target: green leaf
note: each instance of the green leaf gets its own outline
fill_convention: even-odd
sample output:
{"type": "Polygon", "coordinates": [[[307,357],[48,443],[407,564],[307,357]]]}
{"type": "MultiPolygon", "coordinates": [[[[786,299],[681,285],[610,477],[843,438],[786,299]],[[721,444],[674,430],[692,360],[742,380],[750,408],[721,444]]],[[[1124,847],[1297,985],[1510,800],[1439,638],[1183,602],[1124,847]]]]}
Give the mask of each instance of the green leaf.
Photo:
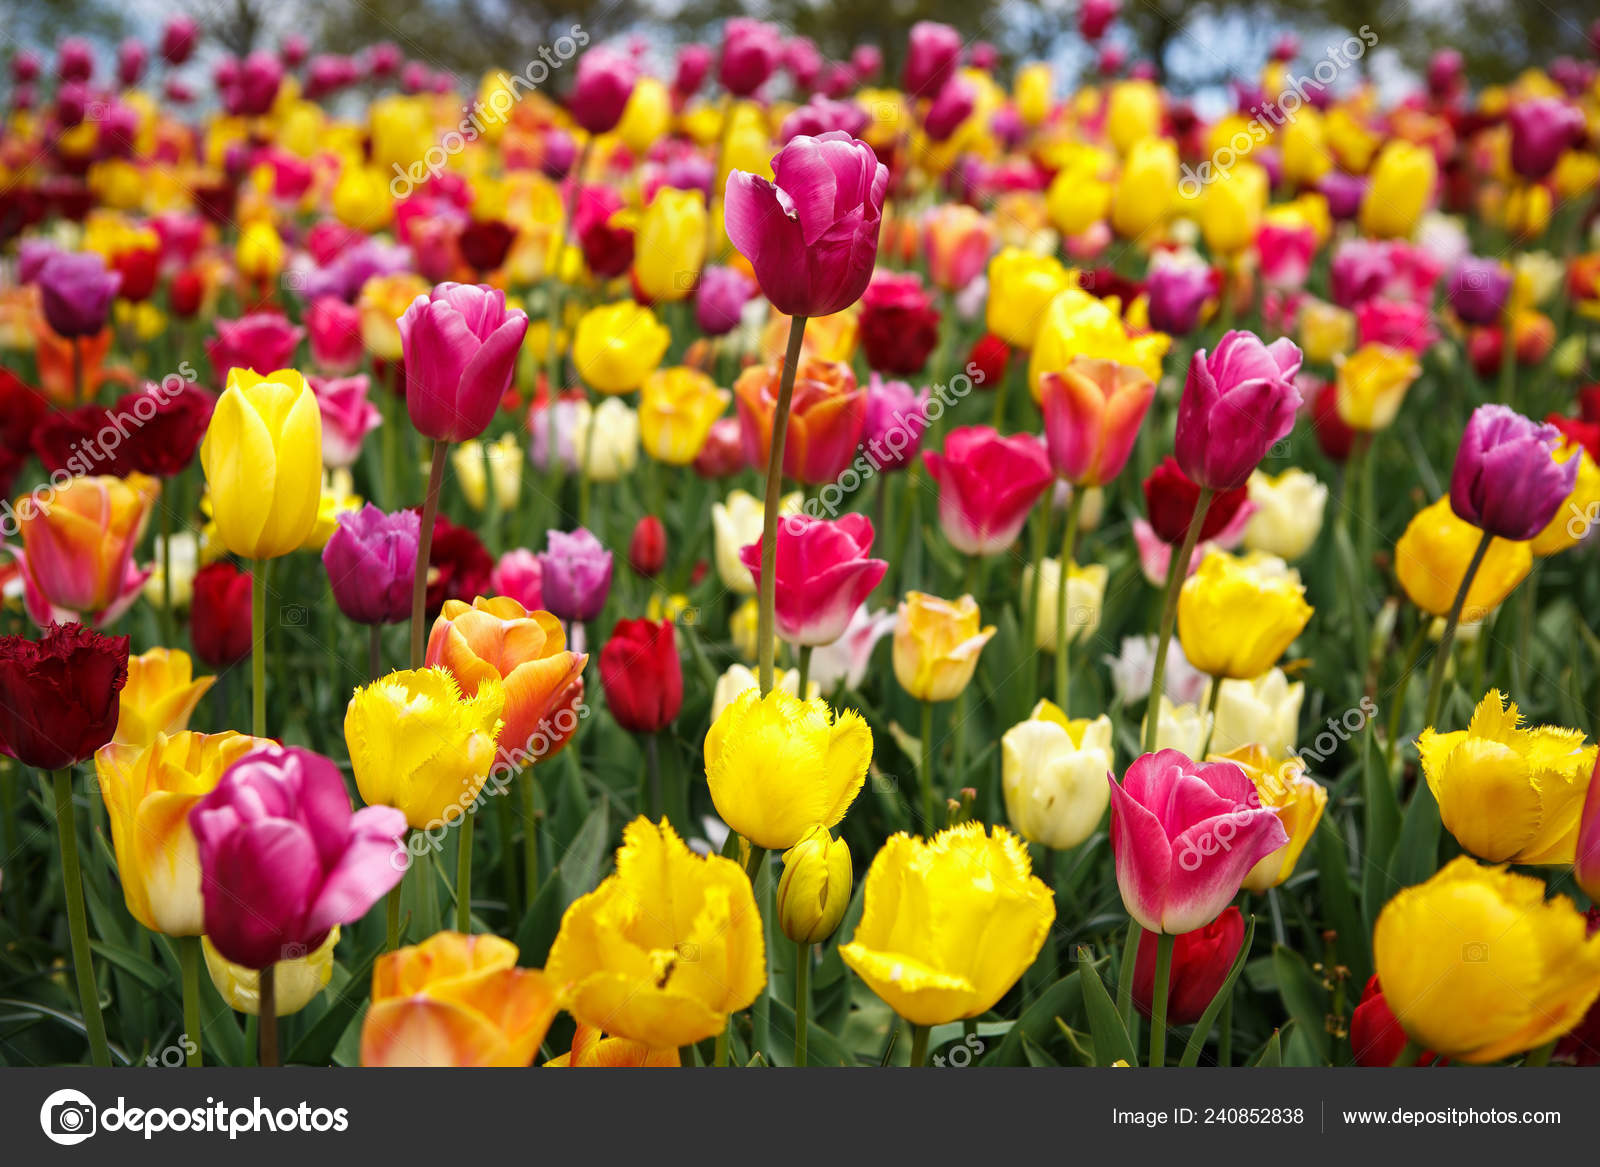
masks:
{"type": "Polygon", "coordinates": [[[1369,933],[1378,913],[1396,889],[1389,867],[1401,826],[1400,809],[1391,779],[1381,751],[1376,747],[1371,724],[1362,739],[1364,820],[1363,841],[1365,845],[1362,894],[1363,908],[1369,933]]]}
{"type": "Polygon", "coordinates": [[[1233,992],[1237,980],[1246,963],[1251,950],[1256,923],[1256,919],[1253,914],[1249,919],[1243,943],[1225,980],[1195,1025],[1189,1041],[1179,1062],[1180,1067],[1191,1067],[1197,1065],[1200,1054],[1216,1018],[1233,992]]]}
{"type": "Polygon", "coordinates": [[[1282,1058],[1280,1038],[1280,1031],[1274,1030],[1272,1035],[1250,1064],[1257,1067],[1277,1067],[1282,1065],[1282,1058]]]}
{"type": "Polygon", "coordinates": [[[1438,870],[1438,852],[1442,826],[1438,804],[1427,781],[1419,781],[1406,811],[1398,842],[1390,864],[1393,879],[1397,890],[1422,883],[1438,870]]]}
{"type": "Polygon", "coordinates": [[[1326,1022],[1328,1009],[1325,989],[1302,955],[1283,945],[1274,945],[1273,964],[1280,994],[1290,1015],[1298,1024],[1299,1031],[1311,1044],[1322,1064],[1328,1061],[1328,1038],[1326,1022]]]}
{"type": "Polygon", "coordinates": [[[1094,1047],[1096,1065],[1109,1066],[1120,1060],[1125,1060],[1131,1066],[1138,1064],[1133,1045],[1123,1021],[1096,970],[1090,969],[1081,981],[1083,999],[1086,1006],[1094,1047]]]}
{"type": "MultiPolygon", "coordinates": [[[[1051,985],[1027,1008],[995,1050],[985,1058],[982,1064],[993,1066],[1013,1066],[1023,1064],[1024,1057],[1023,1038],[1042,1043],[1051,1035],[1051,1029],[1063,1015],[1075,1012],[1083,1000],[1082,973],[1080,968],[1051,985]]],[[[1090,972],[1098,978],[1091,967],[1090,972]]]]}
{"type": "Polygon", "coordinates": [[[559,878],[563,897],[563,910],[579,897],[593,890],[599,882],[600,871],[605,857],[608,834],[606,805],[602,802],[591,812],[559,861],[557,869],[551,878],[559,878]]]}
{"type": "Polygon", "coordinates": [[[1371,973],[1370,935],[1357,906],[1347,867],[1347,848],[1326,816],[1317,833],[1317,857],[1319,885],[1323,909],[1336,934],[1335,943],[1341,960],[1350,970],[1352,984],[1364,987],[1371,973]]]}
{"type": "Polygon", "coordinates": [[[332,1000],[323,1016],[309,1028],[289,1052],[288,1062],[301,1065],[328,1065],[341,1037],[370,997],[373,965],[385,949],[381,946],[371,952],[353,968],[343,991],[332,1000]]]}
{"type": "Polygon", "coordinates": [[[142,957],[120,946],[91,939],[90,945],[93,952],[132,976],[151,991],[158,994],[166,992],[172,984],[172,977],[152,961],[142,957]]]}

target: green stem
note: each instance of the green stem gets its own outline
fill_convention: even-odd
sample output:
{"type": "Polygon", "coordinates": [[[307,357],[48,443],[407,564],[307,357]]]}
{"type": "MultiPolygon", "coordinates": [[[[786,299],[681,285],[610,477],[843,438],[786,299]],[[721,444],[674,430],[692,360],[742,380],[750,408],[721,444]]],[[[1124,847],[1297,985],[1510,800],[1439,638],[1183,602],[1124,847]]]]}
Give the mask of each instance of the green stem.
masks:
{"type": "Polygon", "coordinates": [[[1131,1034],[1133,1011],[1132,989],[1142,928],[1136,920],[1130,919],[1122,950],[1118,984],[1117,1007],[1125,1025],[1131,1034]]]}
{"type": "Polygon", "coordinates": [[[1199,539],[1205,516],[1210,507],[1214,492],[1208,487],[1202,487],[1181,549],[1170,562],[1150,689],[1142,749],[1146,753],[1154,751],[1167,655],[1176,620],[1179,593],[1188,573],[1188,566],[1199,539]]]}
{"type": "Polygon", "coordinates": [[[368,673],[369,681],[374,681],[380,678],[382,670],[382,625],[374,624],[369,627],[368,662],[368,673]]]}
{"type": "Polygon", "coordinates": [[[475,814],[469,810],[463,813],[458,830],[457,874],[455,891],[456,897],[456,930],[464,934],[471,934],[471,873],[475,814]]]}
{"type": "Polygon", "coordinates": [[[661,785],[658,734],[652,733],[645,737],[646,767],[646,785],[641,792],[639,812],[652,819],[657,819],[662,812],[661,785]]]}
{"type": "Polygon", "coordinates": [[[782,487],[783,455],[790,407],[807,317],[796,315],[791,318],[788,340],[778,396],[773,413],[765,492],[758,616],[758,648],[760,693],[764,696],[773,689],[776,652],[775,617],[775,560],[778,513],[782,487]]]}
{"type": "Polygon", "coordinates": [[[1446,621],[1430,672],[1430,683],[1423,727],[1433,727],[1438,715],[1443,694],[1445,673],[1459,621],[1472,581],[1489,549],[1494,536],[1488,531],[1483,532],[1459,586],[1446,621]]]}
{"type": "Polygon", "coordinates": [[[412,596],[410,668],[414,670],[423,667],[426,646],[425,623],[427,582],[433,532],[439,505],[439,501],[448,450],[448,443],[436,440],[432,445],[429,479],[422,512],[412,596]]]}
{"type": "Polygon", "coordinates": [[[1555,1039],[1528,1053],[1523,1062],[1523,1067],[1543,1067],[1548,1066],[1557,1043],[1555,1039]]]}
{"type": "Polygon", "coordinates": [[[926,1065],[931,1028],[927,1026],[919,1025],[911,1023],[912,1042],[909,1060],[909,1067],[922,1067],[926,1065]]]}
{"type": "Polygon", "coordinates": [[[809,682],[810,667],[812,658],[813,646],[809,645],[803,645],[799,647],[798,660],[798,681],[797,694],[802,700],[806,699],[809,682]]]}
{"type": "Polygon", "coordinates": [[[923,701],[921,713],[921,752],[922,756],[921,791],[923,826],[925,834],[931,838],[937,829],[934,819],[933,734],[932,714],[934,705],[929,701],[923,701]]]}
{"type": "Polygon", "coordinates": [[[768,853],[766,849],[747,842],[749,848],[745,868],[745,872],[754,889],[762,868],[763,863],[768,853]]]}
{"type": "Polygon", "coordinates": [[[525,870],[524,895],[526,904],[530,907],[535,903],[539,888],[539,860],[538,847],[539,815],[537,803],[537,788],[533,769],[530,767],[519,772],[524,839],[523,843],[525,870]]]}
{"type": "Polygon", "coordinates": [[[1391,1064],[1394,1068],[1414,1067],[1422,1051],[1422,1047],[1416,1042],[1408,1039],[1405,1045],[1391,1064]]]}
{"type": "Polygon", "coordinates": [[[92,1064],[98,1067],[110,1067],[111,1060],[92,962],[82,884],[70,767],[53,771],[52,780],[70,938],[76,982],[86,1035],[89,1041],[92,1064]]]}
{"type": "Polygon", "coordinates": [[[1164,932],[1158,935],[1157,953],[1152,1010],[1152,1022],[1149,1065],[1154,1068],[1164,1066],[1167,1034],[1167,1014],[1172,957],[1176,939],[1172,934],[1164,932]]]}
{"type": "Polygon", "coordinates": [[[731,1017],[716,1037],[714,1047],[713,1066],[717,1068],[726,1068],[729,1063],[729,1028],[732,1022],[731,1017]]]}
{"type": "Polygon", "coordinates": [[[172,608],[171,549],[172,535],[172,518],[169,498],[162,497],[156,505],[159,513],[162,581],[160,627],[164,645],[173,646],[176,638],[175,618],[172,608]]]}
{"type": "Polygon", "coordinates": [[[276,1005],[275,965],[270,964],[259,972],[259,1050],[258,1065],[262,1067],[278,1067],[278,1023],[276,1005]]]}
{"type": "Polygon", "coordinates": [[[264,738],[266,727],[265,696],[266,653],[265,636],[268,560],[258,559],[253,562],[251,601],[252,639],[251,669],[252,673],[252,735],[264,738]]]}
{"type": "Polygon", "coordinates": [[[389,891],[386,897],[386,951],[393,952],[398,948],[400,935],[402,880],[389,891]]]}
{"type": "Polygon", "coordinates": [[[1042,565],[1045,555],[1051,518],[1051,508],[1046,504],[1037,509],[1030,524],[1030,556],[1033,567],[1029,590],[1025,598],[1027,606],[1025,628],[1028,639],[1026,649],[1032,661],[1028,672],[1028,690],[1030,708],[1036,703],[1039,689],[1039,658],[1042,652],[1039,635],[1042,610],[1042,565]]]}
{"type": "Polygon", "coordinates": [[[200,936],[184,936],[178,938],[182,985],[182,1001],[186,1058],[187,1067],[196,1068],[203,1066],[202,1043],[202,1024],[200,1012],[200,966],[202,958],[200,936]]]}
{"type": "Polygon", "coordinates": [[[1070,570],[1073,560],[1074,547],[1085,491],[1081,486],[1074,485],[1068,508],[1059,564],[1058,591],[1056,599],[1055,666],[1056,705],[1070,718],[1070,677],[1067,627],[1069,612],[1068,603],[1070,570]]]}
{"type": "Polygon", "coordinates": [[[1516,358],[1514,328],[1511,313],[1507,312],[1502,319],[1501,337],[1502,347],[1498,392],[1499,403],[1512,405],[1515,396],[1516,384],[1516,358]]]}
{"type": "Polygon", "coordinates": [[[1216,715],[1219,700],[1222,677],[1214,675],[1211,679],[1206,710],[1207,727],[1201,751],[1198,760],[1203,760],[1209,756],[1212,740],[1214,736],[1216,715]]]}
{"type": "Polygon", "coordinates": [[[588,416],[588,421],[585,427],[582,455],[579,471],[578,526],[587,528],[589,524],[591,489],[592,478],[591,471],[598,417],[597,404],[591,404],[588,416]]]}
{"type": "Polygon", "coordinates": [[[809,976],[811,957],[810,946],[803,941],[797,941],[796,946],[795,1016],[796,1020],[794,1052],[794,1065],[801,1068],[807,1065],[809,990],[809,976]]]}

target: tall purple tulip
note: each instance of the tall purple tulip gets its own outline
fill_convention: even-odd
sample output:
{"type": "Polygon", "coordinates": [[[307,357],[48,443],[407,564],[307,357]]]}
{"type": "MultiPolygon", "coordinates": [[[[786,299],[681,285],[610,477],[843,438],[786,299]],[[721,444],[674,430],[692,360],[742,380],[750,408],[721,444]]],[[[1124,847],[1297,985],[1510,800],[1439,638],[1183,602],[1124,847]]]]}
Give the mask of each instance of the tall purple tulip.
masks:
{"type": "Polygon", "coordinates": [[[949,25],[930,21],[919,21],[911,27],[903,83],[904,92],[911,98],[932,98],[941,91],[954,74],[959,63],[962,49],[961,33],[949,25]]]}
{"type": "Polygon", "coordinates": [[[52,330],[63,338],[74,339],[98,334],[105,325],[112,300],[121,282],[120,274],[108,270],[104,261],[98,254],[90,252],[62,252],[50,256],[39,270],[37,277],[45,317],[52,330]]]}
{"type": "Polygon", "coordinates": [[[1191,360],[1177,415],[1174,456],[1189,479],[1216,492],[1242,487],[1271,447],[1291,431],[1302,397],[1294,381],[1303,355],[1293,342],[1283,337],[1269,345],[1249,331],[1232,331],[1223,336],[1212,353],[1200,349],[1191,360]]]}
{"type": "Polygon", "coordinates": [[[772,160],[775,182],[738,169],[729,174],[726,190],[725,217],[727,234],[735,247],[751,262],[762,289],[775,308],[789,316],[825,316],[842,310],[861,298],[876,262],[881,215],[889,174],[868,145],[839,131],[815,137],[795,137],[772,160]]]}
{"type": "Polygon", "coordinates": [[[528,328],[528,317],[521,309],[506,309],[504,291],[486,286],[445,282],[413,301],[399,321],[407,383],[406,392],[408,414],[419,432],[440,442],[456,442],[476,438],[487,426],[512,381],[517,354],[528,328]]]}
{"type": "Polygon", "coordinates": [[[733,330],[739,323],[744,306],[756,291],[756,285],[740,270],[715,264],[704,269],[696,295],[696,323],[707,336],[722,336],[733,330]]]}
{"type": "Polygon", "coordinates": [[[269,746],[246,753],[223,774],[216,788],[193,807],[188,818],[198,846],[206,934],[223,957],[248,968],[261,970],[283,960],[305,956],[323,943],[332,927],[354,921],[399,882],[406,866],[400,841],[406,830],[405,815],[392,807],[372,806],[353,812],[340,770],[328,759],[305,749],[269,746]]]}
{"type": "Polygon", "coordinates": [[[1559,463],[1552,457],[1561,444],[1561,432],[1553,425],[1536,423],[1504,405],[1481,406],[1473,412],[1461,436],[1451,480],[1450,505],[1457,516],[1491,534],[1514,541],[1530,540],[1547,526],[1575,486],[1578,458],[1559,463]]]}
{"type": "Polygon", "coordinates": [[[343,513],[323,550],[322,558],[336,603],[345,617],[359,624],[374,625],[403,622],[410,614],[421,516],[410,508],[390,515],[369,502],[360,511],[343,513]]]}
{"type": "Polygon", "coordinates": [[[578,124],[591,134],[602,134],[614,129],[619,122],[637,81],[637,68],[631,57],[602,45],[588,49],[579,60],[573,90],[568,101],[568,109],[578,124]]]}
{"type": "Polygon", "coordinates": [[[1447,295],[1452,308],[1465,323],[1477,325],[1487,325],[1499,322],[1512,286],[1512,276],[1505,266],[1494,260],[1467,255],[1456,267],[1449,280],[1447,295]]]}
{"type": "Polygon", "coordinates": [[[747,18],[736,18],[726,21],[718,74],[719,82],[735,97],[747,97],[754,93],[770,78],[782,57],[783,43],[780,31],[772,24],[747,18]]]}
{"type": "Polygon", "coordinates": [[[1510,161],[1518,176],[1536,181],[1544,178],[1553,170],[1561,155],[1581,140],[1585,129],[1585,120],[1580,110],[1560,98],[1540,97],[1517,102],[1508,109],[1507,118],[1511,133],[1510,161]]]}
{"type": "Polygon", "coordinates": [[[598,616],[604,607],[612,582],[613,556],[589,530],[580,528],[571,533],[551,529],[547,536],[547,550],[538,556],[542,574],[541,582],[546,609],[561,619],[581,622],[591,620],[598,616]]]}

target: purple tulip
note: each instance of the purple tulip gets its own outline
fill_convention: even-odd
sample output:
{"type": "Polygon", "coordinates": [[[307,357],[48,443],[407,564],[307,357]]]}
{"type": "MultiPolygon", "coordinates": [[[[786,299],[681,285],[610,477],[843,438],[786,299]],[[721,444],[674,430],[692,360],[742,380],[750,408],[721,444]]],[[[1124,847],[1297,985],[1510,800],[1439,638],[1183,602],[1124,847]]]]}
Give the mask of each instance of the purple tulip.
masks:
{"type": "Polygon", "coordinates": [[[723,266],[710,266],[703,270],[696,296],[696,323],[707,336],[723,336],[739,325],[744,306],[755,293],[757,287],[741,270],[723,266]]]}
{"type": "Polygon", "coordinates": [[[23,239],[18,245],[17,280],[19,284],[25,285],[37,282],[43,269],[51,259],[64,253],[55,243],[45,239],[35,237],[23,239]]]}
{"type": "Polygon", "coordinates": [[[884,381],[874,372],[869,383],[865,420],[861,440],[862,448],[880,471],[892,471],[902,469],[914,460],[920,449],[922,438],[928,427],[927,408],[931,392],[926,387],[918,394],[904,381],[884,381]]]}
{"type": "Polygon", "coordinates": [[[360,511],[340,513],[335,530],[323,549],[322,558],[336,603],[347,618],[363,625],[402,623],[410,615],[421,518],[414,509],[388,514],[369,502],[360,511]]]}
{"type": "Polygon", "coordinates": [[[777,310],[791,316],[825,316],[842,310],[861,298],[876,262],[881,214],[889,176],[870,146],[839,131],[818,136],[793,138],[772,160],[775,182],[738,169],[730,173],[726,186],[725,221],[728,238],[751,263],[763,291],[777,310]]]}
{"type": "Polygon", "coordinates": [[[1455,49],[1443,48],[1436,51],[1430,59],[1426,72],[1427,87],[1431,95],[1437,100],[1445,100],[1454,96],[1460,88],[1464,77],[1464,63],[1462,55],[1455,49]]]}
{"type": "Polygon", "coordinates": [[[568,102],[569,111],[578,124],[591,134],[602,134],[614,129],[619,122],[637,81],[637,67],[631,57],[602,45],[587,50],[579,60],[573,89],[568,102]]]}
{"type": "Polygon", "coordinates": [[[908,51],[902,87],[909,98],[930,97],[938,93],[954,75],[961,57],[962,41],[960,33],[950,25],[929,21],[919,21],[910,29],[908,51]]]}
{"type": "Polygon", "coordinates": [[[406,831],[405,815],[393,807],[371,806],[352,813],[349,796],[338,768],[328,759],[305,749],[268,746],[246,753],[224,772],[216,788],[193,807],[188,818],[198,847],[206,934],[223,958],[256,970],[309,954],[322,944],[332,927],[359,919],[380,898],[399,882],[407,864],[400,840],[406,831]]]}
{"type": "Polygon", "coordinates": [[[1497,261],[1467,255],[1457,266],[1450,279],[1447,294],[1451,306],[1464,322],[1476,325],[1488,325],[1499,322],[1513,282],[1510,272],[1497,261]]]}
{"type": "Polygon", "coordinates": [[[1283,337],[1269,345],[1249,331],[1232,331],[1224,335],[1210,354],[1200,349],[1191,360],[1178,411],[1174,453],[1181,469],[1193,482],[1218,492],[1242,487],[1274,443],[1290,433],[1302,398],[1294,380],[1303,358],[1295,343],[1283,337]]]}
{"type": "Polygon", "coordinates": [[[419,432],[438,441],[455,442],[477,437],[487,427],[511,383],[518,353],[529,325],[523,310],[506,308],[504,291],[486,286],[445,282],[413,301],[399,321],[407,380],[406,395],[408,413],[419,432]]]}
{"type": "Polygon", "coordinates": [[[176,16],[168,20],[163,30],[160,45],[160,51],[163,58],[169,65],[178,66],[186,62],[193,53],[197,45],[199,36],[199,26],[193,19],[185,16],[176,16]]]}
{"type": "Polygon", "coordinates": [[[552,127],[545,132],[543,142],[544,148],[540,163],[542,172],[548,177],[558,181],[566,176],[576,161],[577,153],[577,146],[571,134],[557,127],[552,127]]]}
{"type": "Polygon", "coordinates": [[[1204,304],[1217,296],[1217,281],[1211,269],[1197,264],[1163,264],[1152,268],[1147,281],[1149,322],[1152,328],[1173,335],[1186,335],[1197,327],[1204,304]]]}
{"type": "Polygon", "coordinates": [[[563,620],[581,622],[595,619],[604,608],[612,580],[613,556],[589,530],[581,528],[569,533],[551,529],[547,535],[547,550],[539,555],[542,591],[546,609],[563,620]]]}
{"type": "Polygon", "coordinates": [[[1329,211],[1334,219],[1340,221],[1353,220],[1358,214],[1366,192],[1367,180],[1363,177],[1339,171],[1331,171],[1320,180],[1317,190],[1327,199],[1329,211]]]}
{"type": "Polygon", "coordinates": [[[964,78],[957,76],[951,78],[940,90],[928,109],[924,119],[924,129],[931,141],[938,142],[946,141],[972,113],[976,103],[976,92],[972,84],[964,78]]]}
{"type": "Polygon", "coordinates": [[[1553,456],[1561,444],[1561,434],[1555,425],[1536,423],[1503,405],[1484,405],[1474,411],[1464,429],[1458,449],[1451,482],[1451,507],[1457,516],[1491,534],[1514,541],[1528,541],[1545,529],[1574,488],[1580,460],[1574,457],[1558,463],[1553,456]]]}
{"type": "Polygon", "coordinates": [[[673,86],[673,91],[681,98],[692,96],[702,87],[713,63],[713,54],[709,47],[700,43],[689,43],[680,48],[676,62],[673,86]]]}
{"type": "Polygon", "coordinates": [[[726,21],[718,75],[720,83],[736,97],[749,97],[771,77],[782,56],[783,44],[780,32],[774,25],[747,18],[736,18],[726,21]]]}
{"type": "Polygon", "coordinates": [[[1510,159],[1513,168],[1520,177],[1536,181],[1544,178],[1552,171],[1562,154],[1582,140],[1585,130],[1585,121],[1581,111],[1560,98],[1542,97],[1518,102],[1510,107],[1507,117],[1511,133],[1510,159]]]}
{"type": "Polygon", "coordinates": [[[50,257],[38,272],[37,281],[40,288],[44,315],[52,330],[63,338],[74,339],[98,334],[105,326],[112,300],[121,282],[120,274],[108,270],[103,259],[98,254],[90,252],[63,253],[50,257]]]}

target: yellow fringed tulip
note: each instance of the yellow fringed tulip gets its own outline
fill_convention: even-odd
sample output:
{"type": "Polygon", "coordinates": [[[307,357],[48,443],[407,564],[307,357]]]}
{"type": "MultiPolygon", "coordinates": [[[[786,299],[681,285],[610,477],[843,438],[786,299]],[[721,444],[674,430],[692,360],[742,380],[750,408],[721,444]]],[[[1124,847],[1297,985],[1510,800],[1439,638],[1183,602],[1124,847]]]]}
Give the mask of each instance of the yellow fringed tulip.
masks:
{"type": "Polygon", "coordinates": [[[651,310],[631,300],[593,307],[578,320],[571,354],[583,383],[601,393],[618,394],[633,392],[658,367],[670,344],[670,333],[659,321],[651,310]]]}
{"type": "Polygon", "coordinates": [[[841,957],[897,1014],[915,1025],[931,1026],[977,1016],[994,1006],[1037,957],[1056,915],[1052,893],[1032,872],[1026,844],[1000,825],[988,836],[982,823],[971,822],[939,832],[931,841],[899,833],[886,840],[866,875],[863,914],[851,941],[838,949],[841,957]]]}
{"type": "Polygon", "coordinates": [[[708,375],[695,369],[679,366],[655,371],[647,378],[642,387],[638,412],[641,441],[646,452],[653,458],[668,465],[685,466],[692,463],[703,447],[712,425],[724,413],[732,395],[728,390],[718,388],[708,375]]]}
{"type": "Polygon", "coordinates": [[[114,742],[141,747],[151,744],[159,734],[174,735],[185,730],[198,702],[215,682],[215,677],[193,678],[191,657],[183,651],[157,647],[129,658],[127,682],[120,694],[120,709],[114,742]]]}
{"type": "Polygon", "coordinates": [[[321,416],[316,397],[299,372],[284,369],[263,376],[247,369],[231,369],[226,389],[219,398],[199,452],[219,540],[230,553],[251,559],[275,558],[295,551],[306,541],[316,523],[322,491],[321,416]]]}
{"type": "Polygon", "coordinates": [[[694,292],[705,256],[706,213],[704,200],[700,192],[663,187],[656,194],[644,212],[635,234],[634,280],[641,291],[653,301],[660,303],[682,301],[694,292]]]}
{"type": "Polygon", "coordinates": [[[1186,658],[1195,668],[1219,678],[1252,679],[1267,672],[1304,628],[1314,609],[1304,600],[1304,587],[1298,574],[1274,557],[1255,554],[1239,557],[1214,549],[1184,584],[1179,596],[1177,619],[1179,638],[1186,658]]]}
{"type": "MultiPolygon", "coordinates": [[[[1395,546],[1395,571],[1408,597],[1418,607],[1435,616],[1447,616],[1483,532],[1455,515],[1447,494],[1415,515],[1395,546]]],[[[1462,622],[1475,623],[1487,616],[1527,576],[1533,563],[1529,544],[1494,538],[1472,581],[1461,616],[1462,622]]]]}
{"type": "Polygon", "coordinates": [[[982,649],[997,630],[992,626],[982,626],[978,604],[969,594],[952,601],[912,590],[899,605],[893,637],[893,666],[898,683],[915,699],[930,702],[951,701],[970,684],[982,649]]]}
{"type": "Polygon", "coordinates": [[[706,778],[714,804],[725,823],[756,845],[773,851],[793,847],[812,825],[832,826],[838,823],[861,790],[872,754],[872,734],[866,722],[854,711],[842,711],[836,717],[824,701],[804,701],[778,688],[764,696],[748,689],[731,702],[711,726],[704,745],[706,778]]]}
{"type": "Polygon", "coordinates": [[[751,1005],[766,985],[765,950],[761,920],[749,880],[738,864],[720,856],[696,856],[664,820],[656,825],[641,817],[625,827],[614,874],[568,908],[546,961],[545,974],[557,986],[564,1007],[580,1022],[656,1048],[681,1047],[723,1032],[729,1014],[751,1005]]]}
{"type": "Polygon", "coordinates": [[[1078,846],[1095,831],[1105,813],[1111,795],[1106,777],[1113,767],[1113,730],[1105,714],[1093,719],[1068,719],[1059,707],[1047,700],[1040,701],[1026,720],[1012,727],[1002,738],[1002,779],[1007,818],[1026,841],[1061,850],[1078,846]]]}
{"type": "Polygon", "coordinates": [[[1261,806],[1275,810],[1288,836],[1288,842],[1256,863],[1243,880],[1242,887],[1259,895],[1279,885],[1292,875],[1297,862],[1323,815],[1328,799],[1327,788],[1306,774],[1304,763],[1297,757],[1277,758],[1261,745],[1252,744],[1224,753],[1212,753],[1207,760],[1229,762],[1239,767],[1254,783],[1261,806]]]}
{"type": "Polygon", "coordinates": [[[1387,1003],[1411,1040],[1446,1057],[1474,1064],[1489,1063],[1545,1045],[1575,1027],[1600,993],[1600,935],[1588,936],[1585,917],[1565,895],[1548,899],[1544,881],[1481,864],[1461,855],[1423,883],[1400,891],[1381,911],[1372,937],[1375,966],[1387,1003]]]}
{"type": "Polygon", "coordinates": [[[849,847],[844,841],[834,839],[827,828],[819,825],[812,828],[783,856],[784,868],[777,892],[776,908],[779,921],[786,936],[797,943],[810,945],[826,941],[837,928],[851,899],[853,872],[849,847]]]}
{"type": "Polygon", "coordinates": [[[1581,813],[1598,749],[1585,744],[1581,731],[1550,726],[1519,728],[1519,709],[1492,689],[1477,707],[1466,731],[1439,733],[1429,726],[1417,741],[1424,776],[1439,806],[1441,821],[1465,850],[1487,861],[1542,865],[1567,865],[1573,863],[1581,813]]]}
{"type": "Polygon", "coordinates": [[[477,797],[494,761],[505,698],[504,686],[496,677],[481,677],[475,695],[465,698],[453,674],[445,668],[433,667],[392,673],[356,691],[347,708],[344,730],[356,784],[366,804],[392,806],[402,811],[413,829],[455,823],[477,797]]]}

